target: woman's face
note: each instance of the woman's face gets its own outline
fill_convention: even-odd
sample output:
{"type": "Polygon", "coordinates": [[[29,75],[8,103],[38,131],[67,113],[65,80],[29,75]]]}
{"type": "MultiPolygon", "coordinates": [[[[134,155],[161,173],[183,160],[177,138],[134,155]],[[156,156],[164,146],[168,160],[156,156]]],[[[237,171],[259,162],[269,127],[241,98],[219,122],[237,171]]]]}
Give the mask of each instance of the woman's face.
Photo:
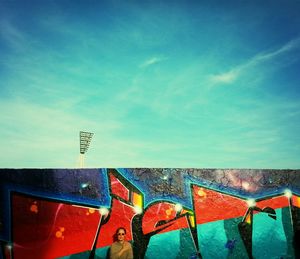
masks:
{"type": "Polygon", "coordinates": [[[117,234],[118,241],[124,241],[125,237],[125,233],[124,229],[120,229],[117,234]]]}

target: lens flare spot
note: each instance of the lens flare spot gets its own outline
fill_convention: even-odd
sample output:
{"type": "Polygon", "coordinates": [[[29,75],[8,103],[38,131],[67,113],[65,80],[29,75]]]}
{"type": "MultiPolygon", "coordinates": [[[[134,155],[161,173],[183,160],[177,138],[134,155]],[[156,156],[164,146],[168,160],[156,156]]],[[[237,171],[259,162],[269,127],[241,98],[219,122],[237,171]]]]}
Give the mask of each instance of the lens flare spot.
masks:
{"type": "Polygon", "coordinates": [[[249,190],[250,186],[249,182],[245,181],[243,181],[242,184],[242,188],[246,190],[249,190]]]}
{"type": "Polygon", "coordinates": [[[287,189],[286,189],[284,193],[284,194],[287,198],[291,198],[292,197],[292,193],[291,190],[287,189]]]}
{"type": "Polygon", "coordinates": [[[134,210],[136,214],[141,214],[142,212],[142,208],[138,206],[136,206],[135,205],[134,210]]]}
{"type": "Polygon", "coordinates": [[[249,207],[253,207],[256,206],[256,203],[254,199],[249,199],[248,198],[247,203],[249,207]]]}
{"type": "Polygon", "coordinates": [[[99,213],[103,216],[104,216],[108,215],[109,211],[108,209],[103,207],[104,208],[100,208],[99,211],[99,213]]]}
{"type": "Polygon", "coordinates": [[[87,183],[82,183],[81,186],[82,189],[86,188],[90,185],[87,183]]]}
{"type": "Polygon", "coordinates": [[[178,204],[175,205],[175,208],[176,212],[180,212],[183,208],[182,205],[178,203],[178,204]]]}

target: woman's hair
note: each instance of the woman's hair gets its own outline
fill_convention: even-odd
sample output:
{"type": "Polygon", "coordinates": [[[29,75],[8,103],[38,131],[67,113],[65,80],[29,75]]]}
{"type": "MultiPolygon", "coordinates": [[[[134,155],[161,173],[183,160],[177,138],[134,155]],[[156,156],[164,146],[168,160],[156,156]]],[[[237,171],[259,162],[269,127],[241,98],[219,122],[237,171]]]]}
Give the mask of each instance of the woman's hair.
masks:
{"type": "Polygon", "coordinates": [[[116,230],[116,234],[118,234],[119,230],[124,230],[124,231],[126,235],[126,229],[124,227],[120,227],[116,230]]]}
{"type": "Polygon", "coordinates": [[[116,241],[118,241],[118,232],[121,230],[123,230],[126,235],[126,229],[123,227],[119,227],[113,235],[113,239],[114,243],[116,241]]]}

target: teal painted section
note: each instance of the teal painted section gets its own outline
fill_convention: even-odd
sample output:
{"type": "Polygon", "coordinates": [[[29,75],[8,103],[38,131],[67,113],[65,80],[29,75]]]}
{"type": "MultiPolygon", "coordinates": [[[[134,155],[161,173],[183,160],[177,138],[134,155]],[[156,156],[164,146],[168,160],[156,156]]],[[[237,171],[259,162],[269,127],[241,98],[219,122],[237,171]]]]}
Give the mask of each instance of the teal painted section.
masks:
{"type": "Polygon", "coordinates": [[[215,221],[217,222],[212,222],[204,224],[198,225],[197,229],[200,245],[200,250],[202,255],[204,259],[208,259],[215,258],[221,259],[226,258],[228,253],[228,249],[225,248],[225,244],[227,243],[227,239],[226,234],[224,228],[224,222],[222,221],[215,221]]]}
{"type": "Polygon", "coordinates": [[[289,207],[288,207],[281,209],[282,218],[282,222],[285,233],[286,238],[287,242],[287,254],[286,258],[294,258],[295,254],[294,248],[293,245],[293,237],[294,233],[293,232],[293,228],[291,216],[291,212],[289,207]]]}
{"type": "Polygon", "coordinates": [[[74,254],[67,256],[59,258],[57,259],[89,259],[90,253],[90,251],[86,251],[81,253],[75,254],[74,254]]]}
{"type": "MultiPolygon", "coordinates": [[[[86,252],[71,255],[63,257],[57,258],[58,259],[88,259],[90,255],[90,251],[84,251],[86,252]]],[[[110,257],[107,257],[109,248],[110,247],[103,247],[105,248],[100,248],[96,250],[96,255],[94,259],[105,259],[110,257]]]]}
{"type": "Polygon", "coordinates": [[[282,222],[282,214],[281,209],[277,209],[276,212],[277,219],[275,220],[271,218],[265,213],[259,213],[254,215],[253,220],[254,218],[253,229],[253,257],[256,259],[263,259],[267,258],[270,259],[287,258],[287,241],[284,230],[282,222]]]}
{"type": "Polygon", "coordinates": [[[100,248],[96,250],[96,258],[94,259],[105,259],[110,257],[108,257],[109,247],[103,247],[105,248],[100,248]]]}
{"type": "Polygon", "coordinates": [[[166,233],[156,235],[152,237],[151,237],[146,254],[145,258],[148,259],[157,258],[161,258],[176,259],[178,254],[180,253],[180,231],[176,230],[178,231],[173,231],[166,233]]]}
{"type": "Polygon", "coordinates": [[[194,243],[189,229],[185,228],[187,229],[181,229],[180,232],[180,250],[176,258],[178,259],[185,258],[189,258],[196,252],[195,245],[194,243]]]}
{"type": "Polygon", "coordinates": [[[224,221],[224,228],[227,238],[228,241],[234,242],[234,247],[233,245],[232,249],[228,249],[227,255],[227,259],[246,258],[248,257],[247,252],[243,243],[242,239],[238,230],[238,224],[242,221],[243,217],[240,217],[231,219],[224,221]]]}

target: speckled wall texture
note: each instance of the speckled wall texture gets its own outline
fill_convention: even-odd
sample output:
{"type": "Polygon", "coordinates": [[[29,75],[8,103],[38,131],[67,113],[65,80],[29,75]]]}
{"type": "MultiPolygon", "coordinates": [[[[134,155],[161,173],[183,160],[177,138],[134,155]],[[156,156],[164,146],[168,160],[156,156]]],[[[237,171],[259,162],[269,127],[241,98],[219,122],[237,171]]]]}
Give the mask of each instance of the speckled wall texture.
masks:
{"type": "Polygon", "coordinates": [[[29,259],[60,258],[107,258],[116,228],[123,226],[127,230],[126,239],[132,243],[134,258],[177,258],[299,258],[300,208],[300,170],[194,169],[142,168],[126,169],[0,169],[0,239],[1,245],[0,258],[29,259]]]}

